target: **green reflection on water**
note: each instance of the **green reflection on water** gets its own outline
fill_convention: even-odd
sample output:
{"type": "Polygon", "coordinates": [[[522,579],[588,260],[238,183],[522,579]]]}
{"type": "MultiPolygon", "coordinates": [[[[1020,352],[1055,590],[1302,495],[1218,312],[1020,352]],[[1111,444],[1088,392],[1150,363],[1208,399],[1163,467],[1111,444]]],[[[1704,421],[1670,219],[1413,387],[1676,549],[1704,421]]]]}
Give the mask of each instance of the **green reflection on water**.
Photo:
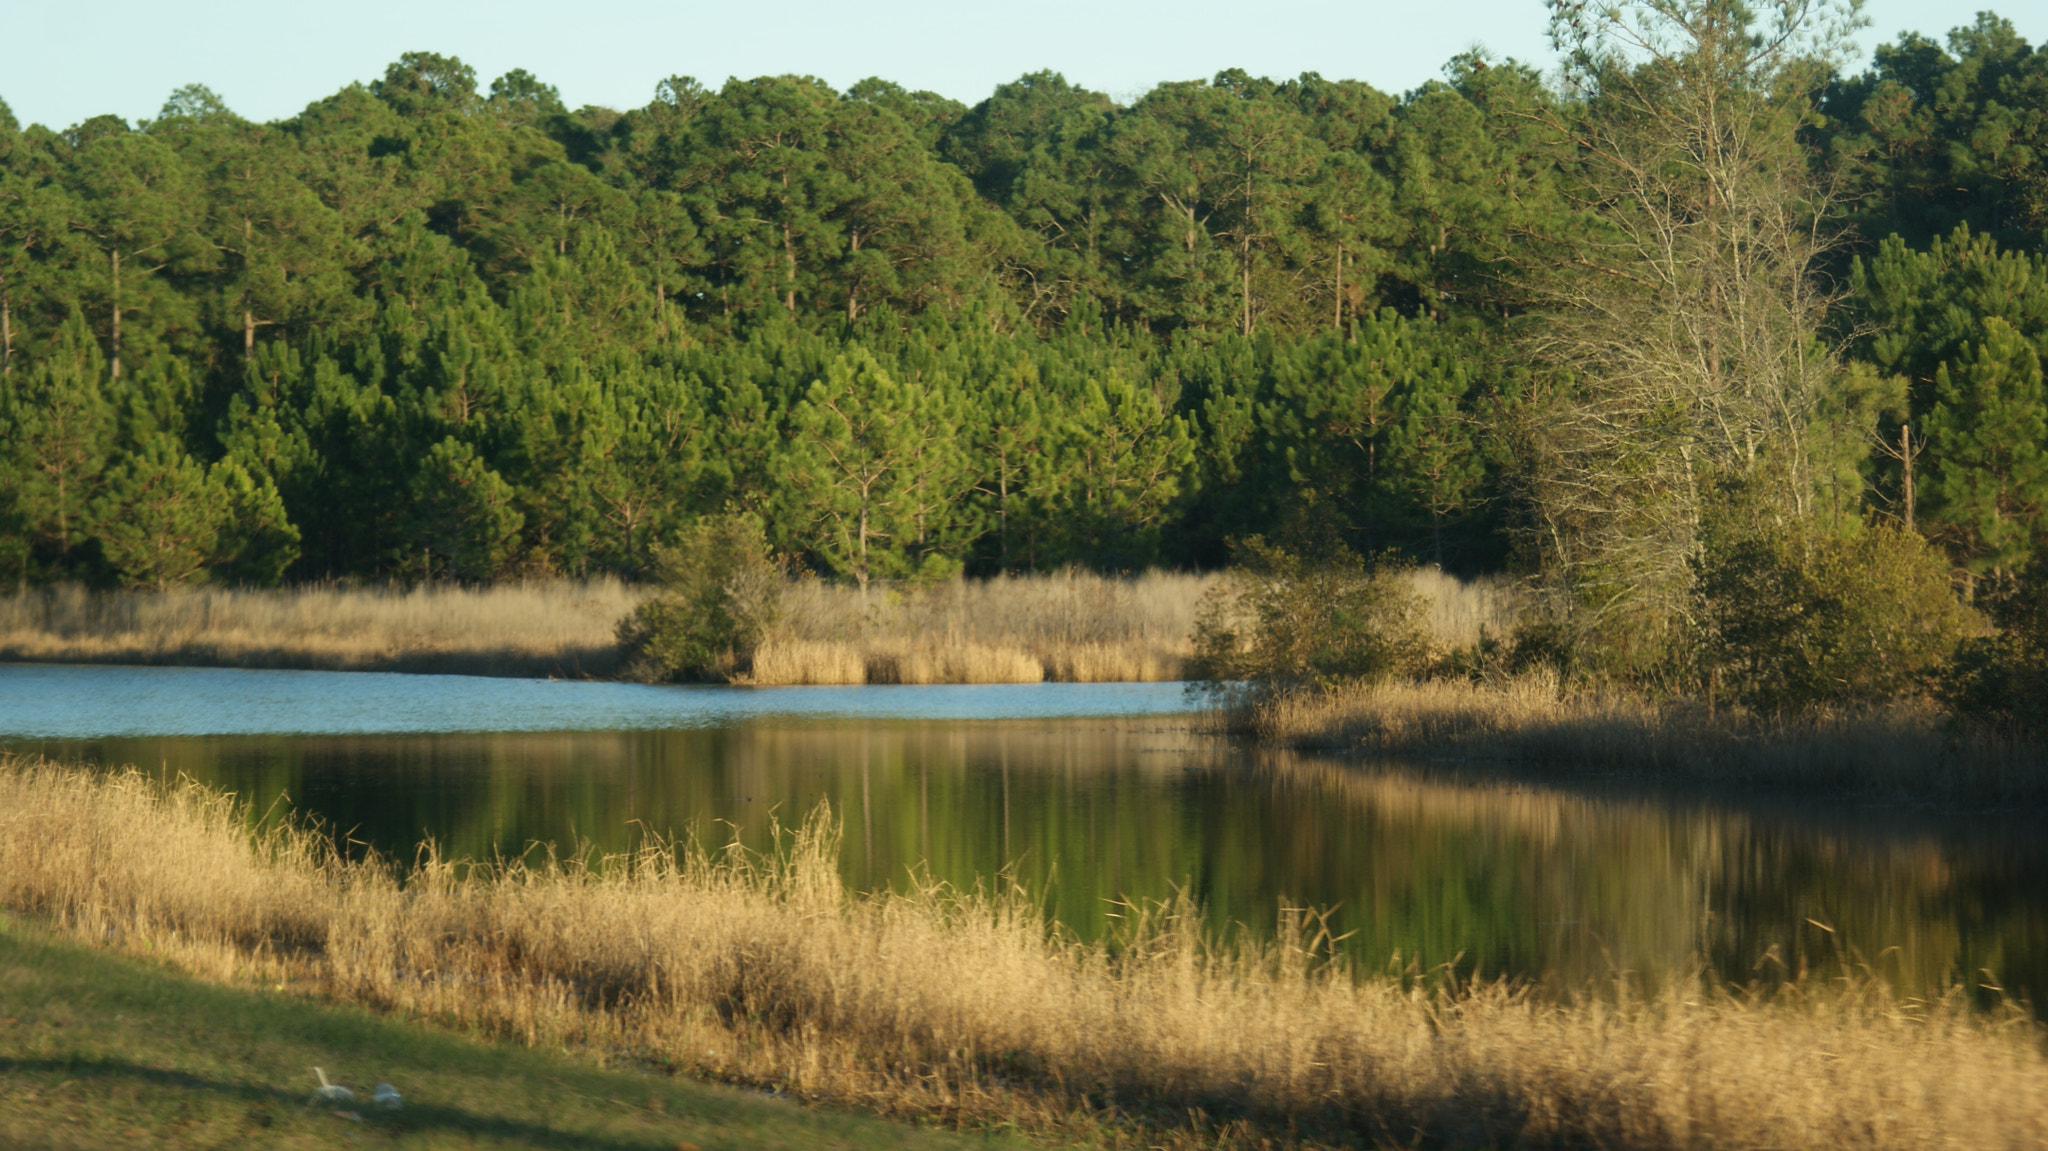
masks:
{"type": "Polygon", "coordinates": [[[1461,971],[1540,977],[1572,987],[1628,971],[1655,983],[1706,962],[1720,978],[1743,982],[1861,962],[1912,995],[1992,970],[2012,992],[2048,989],[2048,857],[2027,820],[1938,820],[1881,812],[1786,812],[1442,782],[1409,772],[1232,748],[1160,720],[760,722],[703,730],[485,735],[159,738],[16,746],[20,749],[186,776],[239,793],[261,811],[281,796],[356,839],[404,859],[427,836],[455,856],[485,857],[542,842],[622,850],[644,831],[766,845],[772,818],[790,824],[826,800],[844,820],[843,873],[859,889],[903,883],[917,864],[958,885],[1011,874],[1084,937],[1104,933],[1122,900],[1155,900],[1186,889],[1217,926],[1269,932],[1280,906],[1331,907],[1350,956],[1374,968],[1397,956],[1426,968],[1457,959],[1461,971]]]}

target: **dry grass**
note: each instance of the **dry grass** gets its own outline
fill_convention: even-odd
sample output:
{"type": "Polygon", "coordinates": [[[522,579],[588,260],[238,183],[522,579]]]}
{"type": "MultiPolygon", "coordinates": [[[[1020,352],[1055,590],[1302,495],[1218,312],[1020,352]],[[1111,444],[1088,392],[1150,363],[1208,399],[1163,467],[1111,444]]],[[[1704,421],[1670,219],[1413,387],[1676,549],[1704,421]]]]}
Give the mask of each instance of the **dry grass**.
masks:
{"type": "Polygon", "coordinates": [[[615,623],[638,604],[642,594],[612,579],[585,582],[551,581],[473,588],[428,585],[414,588],[315,586],[275,591],[198,588],[163,592],[93,593],[71,585],[0,597],[0,660],[426,672],[521,676],[606,676],[618,669],[615,623]]]}
{"type": "MultiPolygon", "coordinates": [[[[1151,572],[1129,580],[1068,571],[1056,573],[874,589],[864,598],[855,586],[808,581],[791,585],[786,601],[788,619],[757,653],[747,682],[756,684],[889,683],[1154,682],[1182,679],[1197,610],[1204,596],[1224,585],[1228,576],[1151,572]]],[[[1433,569],[1419,569],[1411,575],[1416,592],[1429,602],[1429,621],[1444,649],[1475,646],[1482,634],[1504,635],[1520,602],[1511,584],[1487,579],[1468,583],[1433,569]]]]}
{"type": "Polygon", "coordinates": [[[1415,568],[1409,575],[1413,591],[1427,602],[1427,622],[1441,649],[1477,647],[1483,636],[1499,640],[1510,634],[1524,605],[1525,596],[1514,582],[1498,577],[1483,577],[1467,582],[1435,568],[1415,568]]]}
{"type": "Polygon", "coordinates": [[[465,868],[429,857],[408,873],[336,859],[318,838],[286,829],[251,841],[242,814],[222,795],[13,759],[0,764],[0,902],[100,944],[152,952],[219,981],[259,981],[538,1044],[581,1046],[893,1114],[970,1126],[1016,1125],[1043,1135],[1121,1146],[1240,1147],[1302,1144],[1652,1148],[2022,1148],[2048,1143],[2048,1059],[2039,1030],[2020,1016],[1974,1017],[1953,1001],[1898,1004],[1874,984],[1789,987],[1765,1002],[1694,984],[1654,996],[1558,1004],[1502,983],[1430,990],[1396,977],[1355,978],[1327,961],[1313,920],[1291,919],[1271,946],[1205,940],[1186,907],[1135,915],[1113,949],[1053,936],[1028,900],[928,888],[908,895],[850,896],[837,884],[831,827],[813,822],[775,859],[652,849],[592,866],[579,862],[465,868]]]}
{"type": "Polygon", "coordinates": [[[1533,673],[1488,683],[1458,680],[1392,684],[1270,701],[1232,714],[1226,720],[1276,746],[1420,757],[1558,764],[1718,784],[1765,784],[1917,794],[1946,794],[1982,801],[2039,797],[2048,791],[2048,764],[2038,747],[1986,732],[1961,730],[1931,701],[1911,700],[1853,710],[1823,711],[1775,717],[1710,707],[1698,701],[1653,702],[1642,697],[1567,690],[1549,673],[1533,673]]]}
{"type": "MultiPolygon", "coordinates": [[[[479,588],[312,587],[274,591],[209,589],[108,594],[61,586],[0,598],[0,660],[606,677],[622,670],[615,627],[647,594],[615,580],[540,582],[479,588]]],[[[801,579],[788,585],[784,621],[756,654],[745,682],[756,684],[966,683],[1164,681],[1180,678],[1196,605],[1216,577],[1153,573],[1130,579],[1068,573],[873,589],[865,597],[853,586],[801,579]]]]}
{"type": "MultiPolygon", "coordinates": [[[[543,581],[478,588],[314,586],[276,591],[215,589],[103,593],[65,586],[0,597],[0,660],[426,672],[523,676],[607,677],[622,670],[615,628],[647,591],[609,580],[543,581]]],[[[860,590],[850,585],[800,579],[787,588],[784,621],[756,654],[745,682],[760,685],[893,683],[1152,682],[1181,679],[1197,606],[1223,576],[1151,572],[1131,579],[1065,572],[860,590]]],[[[1445,647],[1470,647],[1481,633],[1504,634],[1517,602],[1506,584],[1467,582],[1423,569],[1412,578],[1431,605],[1431,621],[1445,647]]]]}
{"type": "Polygon", "coordinates": [[[785,598],[786,620],[758,651],[746,682],[762,685],[812,683],[980,683],[1172,681],[1181,677],[1197,606],[1219,576],[1152,572],[1129,579],[1068,572],[870,589],[866,596],[851,585],[806,581],[792,583],[785,598]]]}

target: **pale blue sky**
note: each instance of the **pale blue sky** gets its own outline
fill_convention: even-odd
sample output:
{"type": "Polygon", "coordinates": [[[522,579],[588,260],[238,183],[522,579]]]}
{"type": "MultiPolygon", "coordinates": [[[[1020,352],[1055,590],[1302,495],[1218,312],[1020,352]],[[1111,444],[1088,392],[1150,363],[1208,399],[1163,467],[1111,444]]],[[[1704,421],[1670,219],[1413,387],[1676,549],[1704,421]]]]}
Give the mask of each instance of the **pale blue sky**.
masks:
{"type": "MultiPolygon", "coordinates": [[[[283,117],[353,81],[369,81],[404,50],[457,54],[476,69],[482,83],[519,66],[558,86],[568,104],[644,105],[660,78],[681,72],[715,86],[728,76],[807,72],[842,88],[870,74],[974,103],[999,83],[1044,67],[1061,71],[1071,80],[1127,100],[1161,80],[1203,78],[1229,66],[1280,78],[1306,71],[1362,79],[1396,94],[1437,76],[1447,58],[1474,45],[1548,65],[1543,0],[1476,0],[1466,3],[1391,0],[1137,3],[1130,0],[1056,0],[1001,4],[890,0],[850,3],[792,0],[776,5],[640,0],[571,4],[555,0],[347,0],[316,5],[268,0],[95,0],[0,0],[0,93],[21,121],[63,127],[104,111],[132,119],[154,116],[171,89],[196,81],[217,90],[238,113],[261,120],[283,117]]],[[[1972,20],[1981,1],[1871,0],[1865,50],[1907,28],[1936,36],[1972,20]]],[[[2037,46],[2048,39],[2048,6],[2029,0],[1999,8],[2037,46]]]]}

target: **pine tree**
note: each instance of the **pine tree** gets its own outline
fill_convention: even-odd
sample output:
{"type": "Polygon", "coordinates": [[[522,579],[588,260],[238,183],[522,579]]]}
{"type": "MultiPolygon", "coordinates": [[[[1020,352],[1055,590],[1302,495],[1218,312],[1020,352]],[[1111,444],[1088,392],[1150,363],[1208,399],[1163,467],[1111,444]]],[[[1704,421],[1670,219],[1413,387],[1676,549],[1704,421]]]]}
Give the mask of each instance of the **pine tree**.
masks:
{"type": "Polygon", "coordinates": [[[1982,338],[1955,363],[1938,369],[1935,384],[1936,402],[1925,423],[1932,467],[1928,485],[1931,533],[1943,538],[1971,571],[2000,578],[2019,571],[2043,538],[2048,502],[2048,394],[2044,394],[2040,359],[2033,347],[2003,320],[1988,317],[1982,324],[1982,338]]]}
{"type": "Polygon", "coordinates": [[[75,548],[87,539],[91,524],[89,509],[103,487],[103,474],[116,438],[115,410],[100,387],[107,368],[81,316],[74,313],[50,353],[0,386],[5,402],[0,408],[8,432],[0,444],[0,491],[11,506],[9,517],[22,534],[14,551],[20,577],[32,566],[48,565],[55,574],[66,575],[75,548]]]}
{"type": "Polygon", "coordinates": [[[876,578],[947,575],[946,553],[929,548],[930,541],[954,538],[961,519],[973,514],[963,498],[973,485],[973,477],[962,464],[950,412],[937,398],[901,381],[866,350],[857,347],[835,359],[792,412],[791,508],[807,526],[801,534],[810,551],[836,572],[853,577],[863,590],[876,578]]]}
{"type": "Polygon", "coordinates": [[[485,463],[472,446],[450,435],[430,448],[422,460],[412,488],[408,520],[410,548],[396,558],[401,570],[421,578],[484,581],[508,574],[518,554],[523,517],[514,506],[515,489],[485,463]]]}

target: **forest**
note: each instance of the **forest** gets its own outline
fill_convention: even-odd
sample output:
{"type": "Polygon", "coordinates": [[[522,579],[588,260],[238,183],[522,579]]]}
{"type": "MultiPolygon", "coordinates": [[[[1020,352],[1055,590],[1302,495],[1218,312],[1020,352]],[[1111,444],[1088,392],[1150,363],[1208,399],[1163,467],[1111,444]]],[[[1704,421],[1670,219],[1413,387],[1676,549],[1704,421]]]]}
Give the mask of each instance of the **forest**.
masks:
{"type": "Polygon", "coordinates": [[[416,52],[283,122],[250,123],[197,83],[172,93],[155,120],[21,126],[0,103],[0,579],[137,588],[340,580],[461,581],[651,573],[654,553],[709,515],[746,514],[781,556],[853,583],[1080,567],[1108,573],[1218,566],[1251,534],[1300,550],[1398,556],[1458,573],[1535,572],[1577,630],[1645,667],[1696,614],[1697,589],[1742,576],[1710,561],[1824,538],[1852,551],[1923,536],[1968,596],[2019,589],[2048,527],[2048,58],[1991,13],[1938,39],[1904,32],[1853,74],[1827,7],[1789,1],[1760,11],[1706,2],[1674,22],[1650,4],[1589,31],[1570,2],[1549,5],[1561,65],[1457,56],[1437,81],[1400,95],[1313,74],[1163,83],[1125,106],[1046,71],[1021,77],[972,107],[873,78],[841,92],[806,76],[660,80],[644,108],[569,108],[544,80],[517,69],[484,85],[459,58],[416,52]]]}

